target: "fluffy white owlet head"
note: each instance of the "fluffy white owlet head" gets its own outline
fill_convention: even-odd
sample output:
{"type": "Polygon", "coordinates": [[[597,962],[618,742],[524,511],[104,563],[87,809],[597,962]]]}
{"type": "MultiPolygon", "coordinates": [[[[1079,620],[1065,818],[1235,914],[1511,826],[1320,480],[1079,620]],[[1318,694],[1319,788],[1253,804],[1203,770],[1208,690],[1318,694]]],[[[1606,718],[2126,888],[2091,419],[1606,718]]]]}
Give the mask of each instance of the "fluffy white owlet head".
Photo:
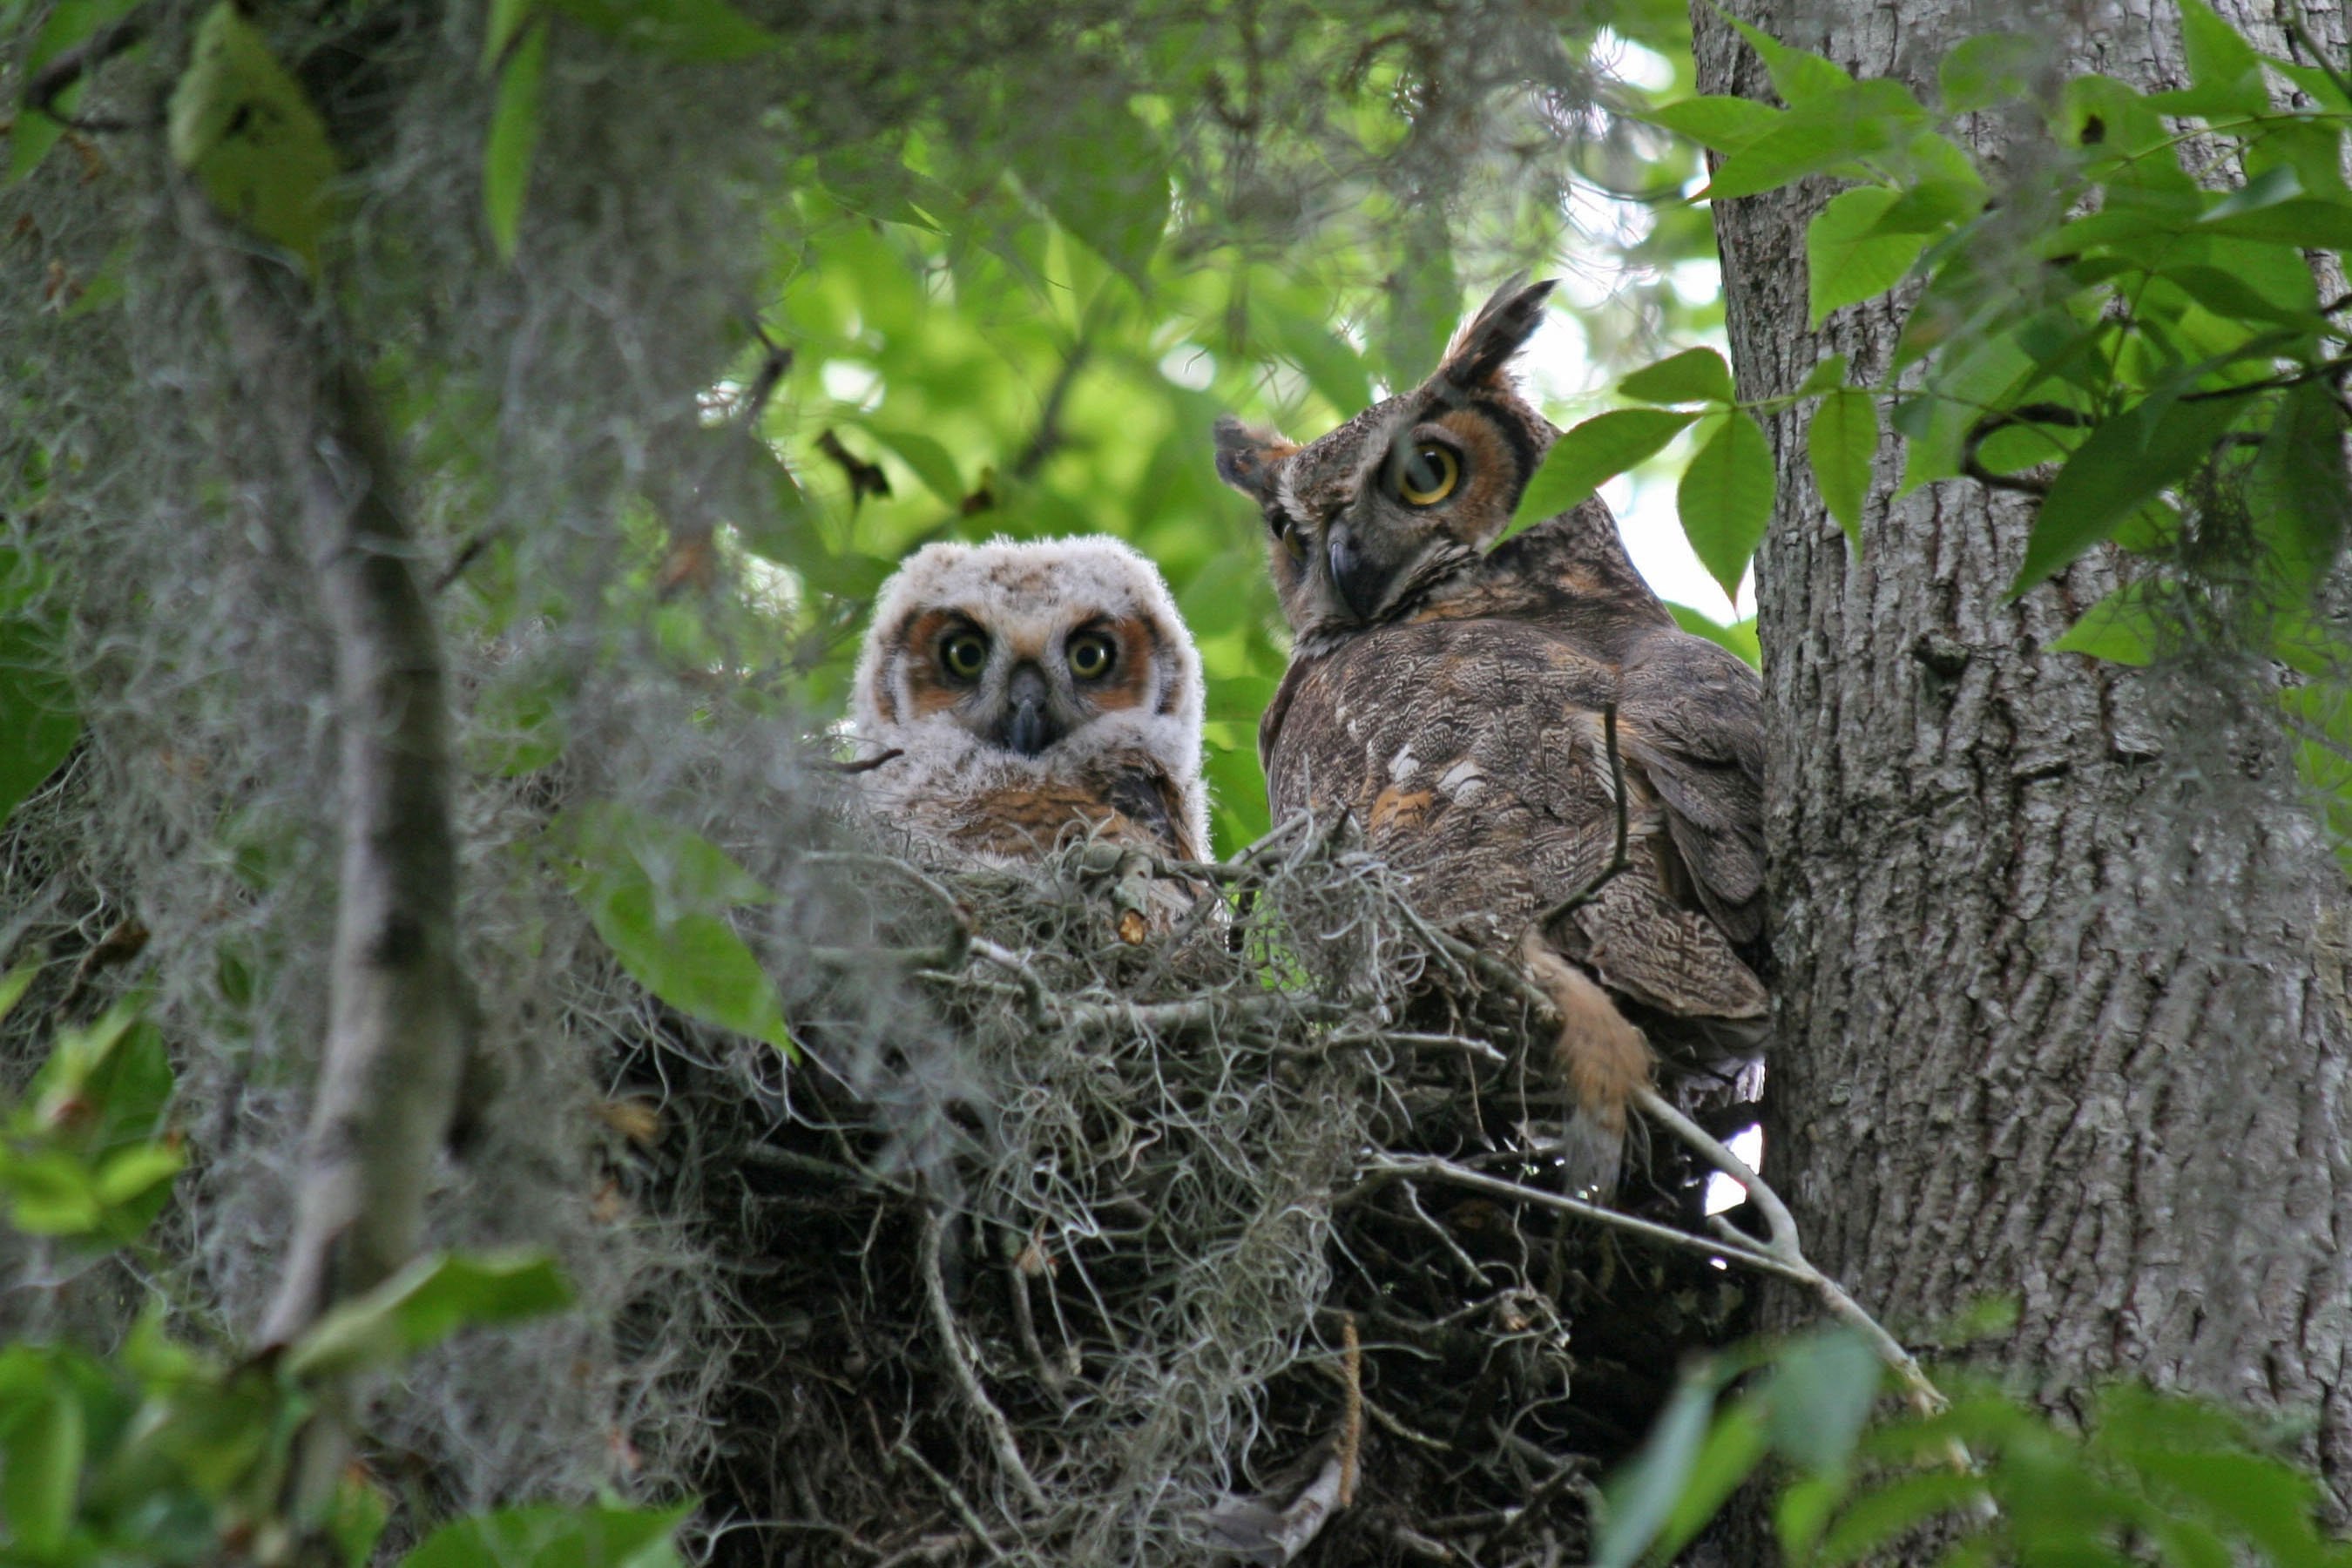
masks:
{"type": "Polygon", "coordinates": [[[1168,802],[1163,814],[1192,853],[1206,852],[1206,795],[1199,776],[1204,686],[1195,647],[1155,565],[1119,540],[1099,536],[980,544],[933,543],[910,555],[881,589],[856,673],[852,721],[861,742],[904,754],[861,775],[868,805],[910,832],[969,848],[991,844],[989,817],[1022,818],[1033,840],[1050,845],[1057,826],[1102,821],[1094,805],[1132,816],[1143,778],[1168,802]]]}

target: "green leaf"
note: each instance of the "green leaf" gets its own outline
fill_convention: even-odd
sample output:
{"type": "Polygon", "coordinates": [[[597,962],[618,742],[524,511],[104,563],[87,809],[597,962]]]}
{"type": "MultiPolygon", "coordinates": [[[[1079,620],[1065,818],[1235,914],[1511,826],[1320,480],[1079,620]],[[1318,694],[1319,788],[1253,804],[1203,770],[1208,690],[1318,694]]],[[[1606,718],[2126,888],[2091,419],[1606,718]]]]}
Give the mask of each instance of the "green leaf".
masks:
{"type": "Polygon", "coordinates": [[[1944,110],[1948,116],[1966,113],[2026,97],[2044,58],[2043,41],[2020,33],[1986,33],[1966,39],[1948,53],[1938,68],[1938,82],[1944,110]]]}
{"type": "MultiPolygon", "coordinates": [[[[135,9],[139,0],[60,0],[51,7],[25,53],[16,80],[20,86],[57,56],[89,40],[95,33],[135,9]]],[[[19,107],[8,130],[10,147],[8,182],[22,179],[39,165],[63,135],[65,125],[53,115],[19,107]]],[[[81,84],[76,81],[52,100],[56,110],[70,114],[78,105],[81,84]]]]}
{"type": "Polygon", "coordinates": [[[1721,1412],[1690,1468],[1683,1486],[1651,1549],[1650,1556],[1669,1563],[1712,1521],[1732,1492],[1751,1475],[1769,1447],[1764,1423],[1753,1406],[1745,1401],[1721,1412]]]}
{"type": "Polygon", "coordinates": [[[2324,198],[2299,197],[2268,205],[2226,210],[2219,205],[2199,221],[2192,232],[2226,234],[2297,248],[2338,249],[2352,247],[2352,205],[2324,198]]]}
{"type": "Polygon", "coordinates": [[[536,0],[489,0],[479,72],[486,77],[500,63],[527,23],[543,20],[536,0]]]}
{"type": "Polygon", "coordinates": [[[1877,222],[1897,203],[1897,192],[1879,187],[1864,187],[1836,195],[1811,221],[1806,233],[1811,327],[1817,329],[1825,316],[1835,309],[1882,294],[1902,279],[1926,244],[1924,233],[1881,233],[1877,222]]]}
{"type": "Polygon", "coordinates": [[[1862,548],[1861,525],[1881,437],[1875,401],[1869,393],[1859,389],[1840,387],[1829,391],[1817,407],[1808,430],[1808,455],[1818,489],[1828,510],[1844,530],[1856,551],[1862,548]]]}
{"type": "Polygon", "coordinates": [[[1844,69],[1822,56],[1784,44],[1752,25],[1737,18],[1727,18],[1763,60],[1775,90],[1792,107],[1813,99],[1839,94],[1853,87],[1853,78],[1844,69]]]}
{"type": "Polygon", "coordinates": [[[2168,1494],[2202,1513],[2210,1521],[2258,1546],[2267,1562],[2287,1568],[2315,1568],[2336,1560],[2323,1548],[2314,1526],[2314,1512],[2321,1498],[2313,1479],[2283,1462],[2252,1453],[2209,1452],[2144,1451],[2133,1457],[2137,1469],[2168,1494]]]}
{"type": "Polygon", "coordinates": [[[2294,597],[2305,595],[2326,576],[2341,553],[2352,517],[2352,489],[2348,490],[2343,454],[2344,417],[2327,386],[2313,382],[2287,391],[2263,438],[2249,476],[2250,507],[2256,539],[2265,549],[2264,565],[2294,597]]]}
{"type": "Polygon", "coordinates": [[[1809,1476],[1792,1482],[1783,1489],[1773,1506],[1774,1525],[1784,1563],[1790,1564],[1808,1563],[1831,1516],[1849,1493],[1851,1479],[1842,1473],[1809,1476]]]}
{"type": "Polygon", "coordinates": [[[620,874],[646,880],[657,891],[659,913],[665,919],[685,910],[716,913],[737,907],[772,902],[774,894],[718,846],[682,825],[609,802],[587,802],[565,811],[549,830],[583,853],[608,858],[625,857],[620,874]]]}
{"type": "Polygon", "coordinates": [[[1159,136],[1132,112],[1120,91],[1108,84],[1090,89],[1081,89],[1056,107],[1048,135],[1044,119],[1026,119],[1002,149],[1022,184],[1069,231],[1141,289],[1148,288],[1150,259],[1160,245],[1171,212],[1170,162],[1159,136]]]}
{"type": "Polygon", "coordinates": [[[315,279],[320,269],[320,247],[330,217],[330,191],[338,165],[322,121],[299,84],[280,65],[257,28],[240,15],[232,0],[220,0],[198,26],[189,64],[173,89],[169,107],[169,143],[175,163],[194,174],[214,205],[231,219],[298,257],[315,279]]]}
{"type": "Polygon", "coordinates": [[[2199,100],[2198,112],[2209,114],[2261,114],[2270,108],[2260,57],[2252,46],[2202,0],[2179,0],[2186,63],[2199,100]]]}
{"type": "Polygon", "coordinates": [[[1711,149],[1728,153],[1746,147],[1770,131],[1785,112],[1753,100],[1732,96],[1703,95],[1652,110],[1648,116],[1654,122],[1711,149]]]}
{"type": "Polygon", "coordinates": [[[161,1129],[174,1081],[160,1030],[140,1017],[134,1005],[122,1002],[89,1026],[63,1030],[30,1085],[33,1112],[58,1146],[91,1161],[115,1151],[149,1142],[161,1129]]]}
{"type": "Polygon", "coordinates": [[[1983,209],[1988,193],[1980,181],[1935,178],[1920,180],[1902,191],[1878,219],[1871,232],[1878,237],[1916,234],[1923,237],[1923,242],[1977,216],[1983,209]]]}
{"type": "Polygon", "coordinates": [[[1841,387],[1844,384],[1848,367],[1847,356],[1842,353],[1833,353],[1818,361],[1808,373],[1797,394],[1801,397],[1826,392],[1841,387]]]}
{"type": "Polygon", "coordinates": [[[31,1400],[20,1404],[13,1402],[0,1419],[0,1513],[15,1543],[38,1557],[61,1552],[73,1523],[85,1460],[86,1429],[82,1408],[72,1386],[52,1373],[44,1389],[31,1400]]]}
{"type": "Polygon", "coordinates": [[[943,444],[929,435],[907,430],[896,430],[866,423],[865,427],[876,439],[897,454],[932,494],[951,509],[960,507],[965,493],[954,459],[943,444]]]}
{"type": "Polygon", "coordinates": [[[1696,554],[1729,596],[1735,596],[1750,558],[1762,540],[1771,516],[1775,479],[1771,448],[1763,432],[1748,414],[1738,411],[1709,420],[1716,427],[1701,442],[1683,477],[1676,496],[1683,529],[1696,554]]]}
{"type": "Polygon", "coordinates": [[[517,1508],[460,1520],[436,1531],[402,1560],[402,1568],[677,1568],[681,1560],[671,1539],[695,1506],[691,1500],[664,1510],[549,1506],[517,1508]]]}
{"type": "Polygon", "coordinates": [[[1691,348],[1633,373],[1621,381],[1619,391],[1625,396],[1649,403],[1666,404],[1697,401],[1733,402],[1737,398],[1731,374],[1720,354],[1711,348],[1691,348]]]}
{"type": "Polygon", "coordinates": [[[1277,310],[1271,316],[1275,342],[1284,355],[1296,363],[1316,392],[1345,417],[1372,403],[1370,380],[1361,357],[1353,346],[1319,321],[1299,311],[1277,310]]]}
{"type": "Polygon", "coordinates": [[[1901,1478],[1857,1495],[1823,1538],[1814,1562],[1822,1568],[1832,1568],[1864,1558],[1911,1529],[1940,1514],[1971,1504],[1985,1494],[1983,1482],[1975,1477],[1940,1468],[1901,1478]]]}
{"type": "Polygon", "coordinates": [[[186,1164],[181,1152],[166,1144],[142,1144],[116,1152],[98,1167],[93,1192],[100,1202],[110,1206],[130,1205],[150,1195],[160,1186],[167,1184],[186,1164]]]}
{"type": "Polygon", "coordinates": [[[2153,584],[2144,582],[2126,584],[2104,597],[2084,610],[2074,625],[2051,645],[2052,651],[2073,652],[2126,666],[2143,667],[2154,660],[2160,632],[2153,584]]]}
{"type": "Polygon", "coordinates": [[[1840,1470],[1846,1465],[1880,1390],[1884,1367],[1875,1351],[1856,1333],[1832,1329],[1799,1339],[1781,1352],[1763,1396],[1770,1411],[1769,1434],[1773,1448],[1796,1465],[1818,1473],[1840,1470]]]}
{"type": "Polygon", "coordinates": [[[24,962],[0,978],[0,1020],[5,1020],[22,998],[41,969],[41,961],[35,959],[24,962]]]}
{"type": "Polygon", "coordinates": [[[390,1517],[390,1506],[381,1490],[362,1474],[348,1473],[338,1485],[327,1527],[348,1568],[367,1568],[390,1517]]]}
{"type": "Polygon", "coordinates": [[[780,39],[723,0],[550,0],[553,7],[594,30],[620,39],[631,47],[684,63],[716,63],[748,58],[777,47],[780,39]]]}
{"type": "Polygon", "coordinates": [[[0,734],[12,738],[0,747],[0,823],[63,763],[80,735],[80,720],[62,661],[63,620],[47,598],[52,576],[39,563],[0,545],[0,734]]]}
{"type": "Polygon", "coordinates": [[[571,1291],[550,1257],[540,1252],[504,1250],[466,1255],[434,1255],[418,1258],[376,1288],[331,1310],[289,1348],[284,1365],[297,1377],[331,1376],[394,1363],[446,1338],[461,1327],[499,1325],[555,1311],[571,1303],[571,1291]]]}
{"type": "Polygon", "coordinates": [[[724,914],[735,905],[765,901],[773,896],[720,850],[688,829],[606,803],[595,803],[565,812],[549,831],[577,858],[568,873],[575,895],[623,968],[660,999],[704,1021],[792,1052],[794,1048],[774,984],[724,914]]]}
{"type": "Polygon", "coordinates": [[[1712,203],[1763,193],[1808,175],[1827,171],[1885,150],[1889,141],[1880,126],[1848,116],[1834,117],[1792,110],[1763,136],[1725,158],[1700,197],[1712,203]]]}
{"type": "Polygon", "coordinates": [[[1633,468],[1663,448],[1674,437],[1698,418],[1696,414],[1648,409],[1609,411],[1572,427],[1554,441],[1538,472],[1525,490],[1514,513],[1512,530],[1564,512],[1591,495],[1602,481],[1633,468]]]}
{"type": "Polygon", "coordinates": [[[2151,400],[2137,404],[2102,423],[2069,458],[2042,503],[2011,596],[2019,595],[2110,535],[2147,500],[2203,463],[2235,416],[2229,400],[2160,403],[2151,400]]]}
{"type": "Polygon", "coordinates": [[[541,122],[541,89],[548,42],[548,24],[541,19],[531,25],[500,74],[485,153],[483,184],[484,216],[500,261],[511,261],[517,250],[520,217],[541,122]]]}
{"type": "Polygon", "coordinates": [[[1685,1378],[1676,1389],[1643,1447],[1606,1486],[1608,1508],[1600,1523],[1591,1568],[1629,1568],[1641,1560],[1667,1524],[1698,1460],[1709,1431],[1717,1389],[1713,1378],[1685,1378]]]}
{"type": "Polygon", "coordinates": [[[1668,602],[1665,606],[1681,630],[1712,641],[1736,654],[1752,668],[1760,668],[1760,646],[1756,618],[1748,617],[1727,626],[1717,622],[1703,613],[1684,605],[1668,602]]]}

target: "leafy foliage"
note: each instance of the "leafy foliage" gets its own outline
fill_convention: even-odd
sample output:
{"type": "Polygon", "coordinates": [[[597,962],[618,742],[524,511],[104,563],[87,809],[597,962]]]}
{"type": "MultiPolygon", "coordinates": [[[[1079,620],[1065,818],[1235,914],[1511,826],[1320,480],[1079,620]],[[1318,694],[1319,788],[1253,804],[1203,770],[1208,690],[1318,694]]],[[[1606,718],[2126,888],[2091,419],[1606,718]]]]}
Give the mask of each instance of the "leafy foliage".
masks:
{"type": "MultiPolygon", "coordinates": [[[[469,1327],[509,1323],[563,1308],[570,1291],[543,1255],[426,1257],[373,1290],[343,1303],[279,1352],[256,1357],[201,1349],[178,1334],[162,1300],[152,1300],[111,1354],[70,1342],[18,1342],[0,1350],[0,1556],[16,1564],[204,1563],[247,1552],[268,1560],[302,1531],[321,1530],[354,1568],[369,1562],[392,1505],[383,1487],[356,1468],[340,1481],[329,1517],[312,1521],[287,1517],[285,1479],[294,1435],[314,1414],[317,1382],[360,1368],[389,1368],[469,1327]]],[[[12,1227],[92,1258],[142,1245],[183,1164],[178,1137],[167,1125],[174,1079],[158,1030],[124,1004],[88,1028],[63,1028],[23,1102],[6,1111],[0,1144],[0,1182],[12,1227]]],[[[686,1509],[663,1510],[548,1510],[455,1521],[405,1560],[447,1568],[510,1563],[527,1546],[530,1561],[549,1564],[610,1563],[656,1568],[677,1561],[668,1543],[686,1509]]],[[[0,982],[0,1016],[20,1002],[35,971],[28,965],[0,982]]]]}
{"type": "Polygon", "coordinates": [[[1989,1382],[1947,1373],[1941,1381],[1958,1392],[1945,1409],[1906,1412],[1869,1426],[1883,1373],[1871,1348],[1844,1330],[1828,1330],[1776,1347],[1752,1346],[1712,1359],[1690,1371],[1639,1453],[1610,1481],[1595,1568],[1669,1561],[1702,1531],[1741,1483],[1768,1468],[1774,1486],[1771,1516],[1781,1554],[1790,1564],[1831,1568],[1883,1555],[1931,1525],[1955,1542],[1941,1560],[1952,1563],[2159,1563],[2180,1568],[2247,1562],[2305,1568],[2352,1561],[2352,1550],[2320,1534],[2326,1491],[2315,1475],[2283,1454],[2287,1445],[2210,1402],[2119,1382],[2098,1393],[2083,1431],[2070,1429],[1989,1382]]]}
{"type": "MultiPolygon", "coordinates": [[[[2148,96],[2105,78],[2075,79],[2049,105],[2037,194],[1994,204],[1991,183],[1946,130],[1952,120],[2021,91],[2031,40],[1998,35],[1969,39],[1946,63],[1936,109],[1891,80],[1853,81],[1840,67],[1748,31],[1785,108],[1693,100],[1657,114],[1726,154],[1706,198],[1727,201],[1824,173],[1850,184],[1811,220],[1807,248],[1814,321],[1916,278],[1898,353],[1878,385],[1848,384],[1842,355],[1826,360],[1797,395],[1756,402],[1759,411],[1813,402],[1811,464],[1830,509],[1854,531],[1881,403],[1910,448],[1904,487],[1964,473],[2035,495],[2039,510],[2013,591],[2021,592],[2158,506],[2172,521],[2134,535],[2152,561],[2258,586],[2266,612],[2299,605],[2336,555],[2351,501],[2337,451],[2344,429],[2339,328],[2319,308],[2306,254],[2352,241],[2352,195],[2338,172],[2352,102],[2325,72],[2260,57],[2200,0],[2182,0],[2193,86],[2148,96]],[[2256,537],[2229,537],[2223,517],[2188,492],[2255,486],[2264,435],[2291,420],[2305,466],[2295,483],[2267,487],[2256,537]],[[2210,189],[2181,166],[2182,149],[2209,137],[2242,178],[2210,189]],[[2310,96],[2305,103],[2275,108],[2265,85],[2265,66],[2310,96]],[[1895,376],[1924,360],[1925,384],[1897,387],[1895,376]],[[2010,477],[2048,468],[2047,480],[2010,477]]],[[[1690,493],[1684,523],[1694,538],[1738,538],[1724,486],[1690,493]]],[[[1620,391],[1641,399],[1659,366],[1627,378],[1620,391]]]]}

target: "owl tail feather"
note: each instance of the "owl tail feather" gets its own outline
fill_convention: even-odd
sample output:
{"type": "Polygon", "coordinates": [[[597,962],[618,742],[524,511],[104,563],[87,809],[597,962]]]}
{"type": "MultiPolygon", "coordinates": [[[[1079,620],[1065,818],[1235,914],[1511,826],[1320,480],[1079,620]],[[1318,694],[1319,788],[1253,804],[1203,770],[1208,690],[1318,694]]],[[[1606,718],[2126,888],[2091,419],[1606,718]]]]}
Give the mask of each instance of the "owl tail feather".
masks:
{"type": "Polygon", "coordinates": [[[1576,1107],[1564,1130],[1562,1151],[1565,1178],[1570,1192],[1598,1191],[1604,1198],[1614,1193],[1620,1174],[1631,1102],[1638,1090],[1651,1084],[1655,1058],[1642,1033],[1624,1018],[1604,990],[1580,968],[1551,951],[1533,931],[1522,946],[1522,958],[1534,980],[1561,1016],[1562,1025],[1555,1047],[1555,1060],[1576,1107]]]}

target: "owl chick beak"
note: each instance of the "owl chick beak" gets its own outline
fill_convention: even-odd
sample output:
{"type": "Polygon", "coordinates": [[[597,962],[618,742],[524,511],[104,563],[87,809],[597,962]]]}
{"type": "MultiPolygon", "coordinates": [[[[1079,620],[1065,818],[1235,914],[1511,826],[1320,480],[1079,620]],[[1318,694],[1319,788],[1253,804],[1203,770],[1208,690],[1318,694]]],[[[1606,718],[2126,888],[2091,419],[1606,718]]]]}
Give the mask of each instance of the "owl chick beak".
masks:
{"type": "Polygon", "coordinates": [[[1331,583],[1351,614],[1359,621],[1369,622],[1382,605],[1391,575],[1388,564],[1370,557],[1360,548],[1345,521],[1332,525],[1327,539],[1327,557],[1331,583]]]}
{"type": "Polygon", "coordinates": [[[1034,664],[1024,662],[1012,670],[1007,688],[1007,706],[998,725],[995,739],[1022,756],[1034,758],[1062,737],[1065,730],[1051,713],[1049,689],[1043,674],[1034,664]]]}

